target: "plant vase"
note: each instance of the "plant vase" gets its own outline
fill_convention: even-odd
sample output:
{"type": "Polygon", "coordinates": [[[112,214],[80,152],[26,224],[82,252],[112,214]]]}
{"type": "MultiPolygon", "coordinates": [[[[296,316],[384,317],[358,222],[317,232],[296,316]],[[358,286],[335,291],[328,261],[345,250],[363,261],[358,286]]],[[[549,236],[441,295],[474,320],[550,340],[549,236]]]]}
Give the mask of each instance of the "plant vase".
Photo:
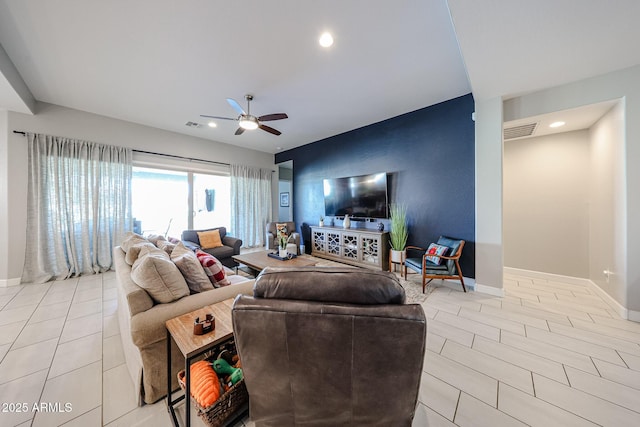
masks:
{"type": "Polygon", "coordinates": [[[348,229],[350,228],[351,222],[349,215],[345,215],[343,223],[343,228],[348,229]]]}
{"type": "Polygon", "coordinates": [[[408,229],[406,215],[407,207],[403,204],[390,204],[390,234],[391,254],[392,262],[401,264],[404,262],[406,254],[406,247],[408,236],[408,229]]]}
{"type": "Polygon", "coordinates": [[[406,250],[397,250],[391,249],[391,262],[401,264],[403,264],[405,259],[406,259],[406,250]]]}
{"type": "Polygon", "coordinates": [[[279,257],[282,258],[286,258],[288,253],[286,248],[280,248],[279,251],[279,257]]]}
{"type": "Polygon", "coordinates": [[[319,226],[322,227],[324,227],[324,220],[320,220],[319,222],[319,226]]]}

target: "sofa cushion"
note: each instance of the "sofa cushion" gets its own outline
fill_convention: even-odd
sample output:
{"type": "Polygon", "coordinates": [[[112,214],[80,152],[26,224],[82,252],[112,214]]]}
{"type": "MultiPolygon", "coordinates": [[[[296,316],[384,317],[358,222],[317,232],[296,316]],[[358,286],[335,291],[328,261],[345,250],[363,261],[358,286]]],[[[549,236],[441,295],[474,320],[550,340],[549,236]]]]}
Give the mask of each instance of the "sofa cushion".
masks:
{"type": "Polygon", "coordinates": [[[138,243],[149,242],[146,238],[130,231],[127,232],[123,241],[121,245],[121,249],[126,253],[128,252],[130,248],[138,243]]]}
{"type": "Polygon", "coordinates": [[[147,240],[148,240],[156,246],[158,246],[158,243],[162,241],[166,241],[165,237],[162,235],[155,234],[151,234],[151,235],[146,236],[147,240]]]}
{"type": "Polygon", "coordinates": [[[217,230],[219,231],[221,239],[224,240],[226,233],[226,227],[217,227],[213,228],[200,230],[184,230],[181,235],[181,241],[188,241],[193,242],[199,244],[198,234],[196,233],[206,231],[217,230]]]}
{"type": "Polygon", "coordinates": [[[147,291],[153,300],[157,303],[168,303],[179,299],[190,294],[189,288],[182,274],[176,265],[169,259],[169,255],[165,252],[157,248],[154,250],[145,245],[140,251],[139,257],[132,266],[131,275],[132,280],[139,286],[147,291]]]}
{"type": "Polygon", "coordinates": [[[145,311],[153,307],[154,303],[149,294],[131,279],[131,266],[125,262],[125,258],[126,254],[122,248],[118,246],[113,250],[115,266],[114,266],[117,273],[119,286],[118,294],[127,301],[124,303],[119,303],[119,310],[121,306],[128,309],[128,314],[132,316],[145,311]]]}
{"type": "Polygon", "coordinates": [[[171,254],[171,261],[173,261],[182,274],[192,294],[193,293],[199,293],[204,291],[211,290],[214,288],[198,258],[196,256],[193,251],[185,247],[182,243],[178,243],[173,250],[171,254]]]}
{"type": "Polygon", "coordinates": [[[167,254],[171,255],[173,250],[175,247],[177,242],[175,243],[165,240],[159,240],[156,245],[158,248],[164,250],[167,254]]]}
{"type": "Polygon", "coordinates": [[[213,256],[201,250],[196,250],[196,255],[211,283],[216,287],[227,286],[231,284],[231,283],[226,277],[225,269],[221,262],[213,256]]]}
{"type": "Polygon", "coordinates": [[[226,246],[221,246],[223,247],[219,247],[208,249],[203,249],[204,251],[219,260],[223,260],[229,258],[231,258],[234,254],[234,250],[232,247],[226,246]]]}
{"type": "Polygon", "coordinates": [[[125,262],[129,265],[133,265],[138,258],[141,250],[145,247],[151,248],[155,249],[155,246],[151,242],[147,241],[142,241],[129,247],[129,249],[125,255],[125,262]]]}

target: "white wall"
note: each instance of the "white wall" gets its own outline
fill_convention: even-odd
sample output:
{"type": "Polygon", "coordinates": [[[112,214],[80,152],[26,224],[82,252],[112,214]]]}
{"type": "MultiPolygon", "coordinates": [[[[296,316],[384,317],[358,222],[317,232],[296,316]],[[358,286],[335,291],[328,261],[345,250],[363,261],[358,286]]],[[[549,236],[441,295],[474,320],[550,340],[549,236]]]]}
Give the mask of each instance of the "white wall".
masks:
{"type": "Polygon", "coordinates": [[[505,266],[515,268],[583,278],[589,277],[589,174],[590,164],[589,131],[584,130],[504,142],[504,208],[503,213],[505,266]]]}
{"type": "Polygon", "coordinates": [[[476,100],[475,107],[475,146],[476,188],[476,240],[475,244],[476,262],[475,290],[495,295],[503,295],[503,265],[502,202],[502,169],[503,153],[502,138],[503,104],[501,97],[484,100],[476,100]]]}
{"type": "Polygon", "coordinates": [[[277,220],[284,222],[293,220],[292,212],[293,202],[293,198],[292,185],[291,181],[279,180],[279,193],[289,193],[289,207],[280,207],[278,199],[277,205],[278,207],[278,215],[277,220]]]}
{"type": "MultiPolygon", "coordinates": [[[[6,164],[8,193],[0,190],[0,205],[7,207],[8,224],[6,234],[0,228],[0,256],[7,255],[7,268],[4,272],[0,262],[0,281],[5,280],[14,281],[20,277],[23,268],[26,237],[27,152],[27,145],[24,136],[12,133],[13,130],[34,132],[79,139],[142,150],[227,163],[235,163],[277,170],[272,154],[179,134],[93,114],[39,102],[34,116],[18,113],[8,112],[7,133],[2,130],[2,120],[0,120],[0,164],[4,173],[6,164]],[[4,254],[5,247],[9,247],[8,253],[4,254]]],[[[276,205],[278,174],[276,170],[272,183],[274,214],[277,215],[276,205]]],[[[0,214],[0,227],[3,227],[2,218],[0,214]]]]}
{"type": "Polygon", "coordinates": [[[628,305],[625,280],[627,265],[625,254],[625,199],[624,134],[624,102],[619,102],[590,129],[590,172],[589,176],[590,198],[589,260],[590,268],[588,277],[623,306],[628,305]],[[613,273],[608,275],[602,272],[607,271],[613,273]]]}
{"type": "MultiPolygon", "coordinates": [[[[8,215],[8,204],[6,203],[8,191],[8,146],[7,142],[8,132],[8,112],[5,110],[0,110],[0,236],[7,235],[9,230],[8,215]]],[[[7,273],[8,269],[8,253],[9,249],[8,244],[8,240],[0,238],[0,286],[6,286],[7,273]]]]}
{"type": "MultiPolygon", "coordinates": [[[[624,117],[633,118],[640,117],[640,65],[627,69],[510,99],[504,102],[504,120],[509,121],[611,100],[625,99],[624,117]]],[[[624,254],[627,265],[627,272],[619,272],[620,278],[619,289],[609,294],[613,299],[618,295],[627,295],[626,300],[615,300],[629,310],[629,318],[640,321],[640,261],[640,220],[640,194],[637,190],[640,185],[640,144],[640,121],[634,119],[624,120],[623,128],[625,157],[624,162],[624,212],[618,215],[623,236],[616,252],[624,254]]],[[[501,167],[498,161],[492,163],[485,163],[475,172],[479,176],[486,172],[492,173],[492,168],[501,167]]],[[[495,204],[495,200],[479,198],[477,204],[488,203],[495,204]]],[[[494,151],[500,145],[496,140],[492,141],[494,151]]],[[[478,221],[487,221],[487,218],[478,218],[478,221]]],[[[494,122],[497,117],[489,117],[494,122]]],[[[483,223],[476,226],[482,227],[483,223]]]]}

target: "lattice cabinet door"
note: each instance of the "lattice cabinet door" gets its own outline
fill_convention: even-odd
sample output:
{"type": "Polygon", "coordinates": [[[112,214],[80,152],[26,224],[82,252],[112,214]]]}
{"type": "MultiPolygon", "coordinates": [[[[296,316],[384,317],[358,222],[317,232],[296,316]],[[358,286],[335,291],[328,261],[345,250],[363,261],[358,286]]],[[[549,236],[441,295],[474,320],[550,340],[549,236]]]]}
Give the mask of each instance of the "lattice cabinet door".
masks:
{"type": "Polygon", "coordinates": [[[358,234],[349,233],[344,231],[342,234],[342,246],[343,250],[342,255],[345,258],[354,260],[358,260],[358,246],[359,248],[358,239],[358,234]]]}
{"type": "Polygon", "coordinates": [[[371,235],[363,234],[361,236],[361,240],[362,256],[361,261],[366,263],[370,263],[375,265],[379,265],[380,249],[380,235],[371,235]]]}
{"type": "Polygon", "coordinates": [[[312,238],[313,246],[312,250],[315,252],[326,253],[326,232],[322,230],[312,230],[312,238]]]}
{"type": "Polygon", "coordinates": [[[341,234],[339,231],[326,231],[327,244],[327,248],[326,253],[330,255],[340,256],[340,252],[341,234]]]}

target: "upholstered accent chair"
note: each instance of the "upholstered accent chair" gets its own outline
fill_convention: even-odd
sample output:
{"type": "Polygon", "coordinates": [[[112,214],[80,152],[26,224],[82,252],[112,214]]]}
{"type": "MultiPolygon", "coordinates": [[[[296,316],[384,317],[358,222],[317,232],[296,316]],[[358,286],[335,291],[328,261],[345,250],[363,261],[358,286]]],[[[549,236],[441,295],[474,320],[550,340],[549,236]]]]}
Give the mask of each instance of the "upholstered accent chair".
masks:
{"type": "Polygon", "coordinates": [[[434,279],[458,279],[460,282],[465,293],[466,291],[463,277],[459,262],[465,242],[465,241],[444,236],[440,236],[436,244],[431,244],[427,249],[415,246],[406,246],[407,254],[404,265],[404,276],[406,277],[408,268],[417,272],[422,275],[422,289],[424,294],[426,285],[434,279]]]}
{"type": "Polygon", "coordinates": [[[297,252],[299,254],[300,244],[300,234],[296,230],[295,222],[289,221],[287,222],[269,222],[266,226],[266,246],[267,250],[274,250],[278,248],[278,237],[282,231],[287,237],[289,243],[295,243],[297,252]]]}
{"type": "Polygon", "coordinates": [[[239,296],[235,299],[232,312],[235,339],[250,400],[250,417],[257,427],[274,426],[411,426],[416,409],[425,351],[427,325],[424,312],[420,304],[405,304],[405,292],[394,273],[351,268],[307,267],[303,268],[266,268],[258,277],[255,283],[253,296],[239,296]]]}
{"type": "Polygon", "coordinates": [[[220,261],[224,265],[230,268],[234,268],[238,265],[231,256],[240,254],[240,249],[242,245],[242,240],[228,235],[225,227],[217,227],[215,228],[200,230],[184,230],[181,237],[184,244],[192,250],[200,249],[212,255],[220,261]],[[205,233],[217,230],[219,233],[221,246],[213,247],[206,247],[200,240],[199,233],[205,233]]]}

